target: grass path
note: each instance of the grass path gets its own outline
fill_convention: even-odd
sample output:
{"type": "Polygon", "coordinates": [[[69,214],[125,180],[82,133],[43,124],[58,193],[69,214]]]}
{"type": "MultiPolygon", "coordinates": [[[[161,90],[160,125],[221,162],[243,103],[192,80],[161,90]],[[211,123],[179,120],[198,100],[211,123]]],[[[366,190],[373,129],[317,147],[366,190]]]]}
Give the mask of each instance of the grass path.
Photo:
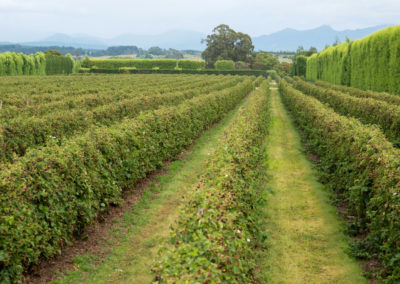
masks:
{"type": "Polygon", "coordinates": [[[342,232],[342,226],[336,214],[336,209],[330,203],[329,193],[316,179],[312,167],[303,152],[299,136],[281,102],[277,90],[272,90],[272,121],[267,146],[270,178],[269,186],[272,191],[269,197],[266,210],[268,218],[266,227],[270,236],[267,242],[267,250],[261,259],[261,271],[259,277],[260,283],[366,283],[359,264],[345,253],[348,245],[348,241],[342,232]]]}
{"type": "Polygon", "coordinates": [[[233,118],[238,108],[245,103],[246,99],[236,109],[232,111],[217,125],[208,131],[197,141],[189,153],[185,155],[183,159],[173,162],[170,166],[167,174],[158,178],[157,185],[153,184],[150,190],[146,191],[141,201],[132,210],[125,213],[123,223],[125,228],[115,228],[114,233],[122,236],[118,246],[114,247],[110,255],[96,264],[90,256],[83,256],[76,258],[77,270],[71,271],[63,278],[54,283],[151,283],[154,276],[151,272],[151,268],[158,255],[159,246],[165,245],[165,241],[169,236],[171,224],[176,220],[178,208],[183,195],[190,194],[189,190],[198,184],[200,175],[204,172],[206,160],[211,149],[217,146],[218,139],[224,132],[233,118]]]}

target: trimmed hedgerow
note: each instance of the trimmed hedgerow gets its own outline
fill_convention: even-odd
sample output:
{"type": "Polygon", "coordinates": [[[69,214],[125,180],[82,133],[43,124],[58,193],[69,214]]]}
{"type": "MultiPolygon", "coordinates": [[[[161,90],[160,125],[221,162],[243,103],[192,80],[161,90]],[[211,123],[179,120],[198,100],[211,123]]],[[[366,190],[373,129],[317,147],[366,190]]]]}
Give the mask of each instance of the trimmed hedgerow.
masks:
{"type": "Polygon", "coordinates": [[[112,69],[90,68],[80,68],[80,73],[91,73],[114,74],[122,73],[139,74],[193,74],[216,75],[234,75],[261,76],[268,77],[268,75],[273,76],[277,74],[271,71],[259,70],[246,70],[242,69],[228,70],[204,69],[198,69],[194,70],[190,69],[175,69],[175,68],[171,70],[167,69],[152,70],[152,69],[148,70],[142,69],[112,69]]]}
{"type": "Polygon", "coordinates": [[[0,56],[0,76],[26,75],[45,75],[45,69],[46,63],[45,61],[44,54],[42,53],[27,55],[20,53],[2,53],[0,56]]]}
{"type": "Polygon", "coordinates": [[[194,60],[180,59],[182,60],[178,60],[177,68],[178,67],[184,69],[191,70],[205,69],[205,61],[203,60],[194,60]]]}
{"type": "Polygon", "coordinates": [[[235,70],[235,62],[231,60],[217,60],[214,65],[216,70],[235,70]]]}
{"type": "Polygon", "coordinates": [[[342,43],[342,44],[332,47],[326,49],[318,53],[313,55],[307,59],[306,74],[306,78],[309,80],[322,80],[330,82],[336,84],[342,84],[346,85],[349,84],[350,77],[349,54],[350,47],[348,43],[342,43]]]}
{"type": "Polygon", "coordinates": [[[123,67],[134,67],[140,70],[151,70],[157,67],[161,70],[174,70],[175,67],[179,67],[185,69],[203,69],[205,66],[205,62],[196,60],[188,60],[166,59],[101,59],[89,58],[85,60],[85,64],[82,66],[89,68],[96,67],[96,69],[103,69],[118,70],[123,67]]]}
{"type": "Polygon", "coordinates": [[[321,80],[328,81],[332,83],[341,84],[369,90],[382,91],[400,94],[400,66],[399,62],[400,58],[400,26],[396,26],[387,28],[372,34],[362,39],[351,42],[343,43],[337,46],[331,47],[323,51],[308,58],[307,63],[307,73],[306,78],[312,80],[321,80]]]}
{"type": "Polygon", "coordinates": [[[74,232],[79,232],[81,228],[92,221],[99,212],[106,210],[108,204],[119,203],[122,189],[131,185],[150,172],[161,166],[165,160],[172,158],[187,146],[207,128],[220,119],[254,88],[251,79],[247,79],[234,88],[223,90],[194,98],[174,107],[163,107],[157,110],[144,112],[134,119],[127,119],[117,125],[107,128],[94,129],[81,136],[69,140],[62,146],[51,144],[41,149],[33,149],[15,163],[1,166],[0,177],[0,248],[0,282],[10,282],[19,278],[24,268],[44,257],[48,257],[60,252],[62,245],[70,241],[74,232]]]}
{"type": "Polygon", "coordinates": [[[74,66],[74,60],[69,56],[62,56],[50,54],[45,54],[46,60],[46,75],[65,74],[71,74],[73,70],[74,66]]]}
{"type": "Polygon", "coordinates": [[[158,283],[246,283],[253,282],[254,262],[254,248],[264,240],[265,236],[261,228],[260,207],[262,203],[260,183],[265,175],[265,168],[261,165],[264,158],[262,146],[267,131],[269,110],[268,83],[265,81],[249,98],[247,103],[241,108],[225,134],[221,139],[218,147],[210,156],[207,163],[207,169],[200,182],[196,187],[195,193],[190,195],[183,206],[171,237],[172,247],[162,252],[161,261],[157,263],[154,269],[158,283]]]}
{"type": "Polygon", "coordinates": [[[400,179],[400,150],[395,148],[376,126],[366,126],[357,120],[340,115],[317,100],[298,91],[281,81],[280,90],[284,102],[293,115],[296,122],[310,151],[319,157],[319,167],[322,173],[321,178],[323,182],[329,184],[331,188],[345,199],[348,206],[348,219],[351,220],[350,232],[361,237],[354,249],[356,255],[365,257],[378,258],[382,261],[381,277],[386,278],[389,283],[396,283],[400,281],[400,179]]]}

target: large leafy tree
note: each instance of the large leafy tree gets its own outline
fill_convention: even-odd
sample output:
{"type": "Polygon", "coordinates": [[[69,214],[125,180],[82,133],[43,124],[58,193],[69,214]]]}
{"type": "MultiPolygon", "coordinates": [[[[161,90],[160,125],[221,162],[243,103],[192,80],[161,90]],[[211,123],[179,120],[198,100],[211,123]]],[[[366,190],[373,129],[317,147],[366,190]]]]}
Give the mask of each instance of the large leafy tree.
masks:
{"type": "Polygon", "coordinates": [[[240,32],[236,32],[227,25],[222,24],[214,28],[212,34],[207,36],[207,38],[201,41],[207,43],[207,48],[203,51],[202,56],[206,61],[208,67],[213,67],[215,62],[218,60],[228,60],[250,62],[251,60],[251,55],[254,49],[251,38],[249,35],[240,32]]]}
{"type": "Polygon", "coordinates": [[[271,70],[276,69],[279,65],[280,64],[278,59],[276,59],[273,55],[266,52],[258,52],[254,54],[255,58],[253,62],[252,67],[254,69],[267,70],[271,70]]]}

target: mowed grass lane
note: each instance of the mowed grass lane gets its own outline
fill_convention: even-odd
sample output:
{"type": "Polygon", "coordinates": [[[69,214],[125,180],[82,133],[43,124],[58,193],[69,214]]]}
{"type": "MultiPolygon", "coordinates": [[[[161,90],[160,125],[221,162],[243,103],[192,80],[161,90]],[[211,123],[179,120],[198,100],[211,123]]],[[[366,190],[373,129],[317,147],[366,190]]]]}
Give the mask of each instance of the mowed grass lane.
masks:
{"type": "Polygon", "coordinates": [[[272,191],[266,206],[267,220],[266,229],[269,235],[266,252],[261,254],[261,258],[258,278],[260,283],[367,283],[362,275],[362,271],[358,263],[345,253],[349,243],[343,232],[341,223],[336,213],[336,208],[330,204],[330,195],[325,187],[318,182],[311,165],[303,152],[299,136],[294,127],[288,114],[282,104],[277,90],[272,90],[272,120],[267,146],[270,180],[268,184],[272,191]]]}

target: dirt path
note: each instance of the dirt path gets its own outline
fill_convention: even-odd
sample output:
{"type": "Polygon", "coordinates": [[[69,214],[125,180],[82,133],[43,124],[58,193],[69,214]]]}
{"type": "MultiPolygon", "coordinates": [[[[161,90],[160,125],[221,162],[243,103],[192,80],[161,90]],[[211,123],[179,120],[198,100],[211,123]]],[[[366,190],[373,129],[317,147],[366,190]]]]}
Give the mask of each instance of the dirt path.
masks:
{"type": "Polygon", "coordinates": [[[157,184],[153,184],[150,190],[145,193],[141,202],[131,211],[126,212],[124,218],[124,226],[115,229],[115,235],[123,235],[118,245],[113,248],[110,255],[98,263],[89,255],[77,257],[77,270],[71,271],[65,277],[53,283],[151,283],[154,276],[151,272],[151,268],[158,255],[158,251],[170,234],[170,227],[177,218],[177,210],[183,195],[190,193],[190,189],[198,184],[200,176],[203,172],[210,149],[217,146],[217,142],[232,120],[238,108],[228,114],[226,118],[213,128],[207,131],[195,144],[190,153],[185,154],[183,159],[173,162],[169,168],[168,173],[158,179],[157,184]]]}
{"type": "Polygon", "coordinates": [[[366,283],[359,264],[345,253],[348,245],[348,241],[342,231],[342,226],[336,214],[336,208],[330,204],[328,191],[316,179],[311,165],[302,150],[300,139],[281,101],[277,89],[272,87],[272,122],[267,145],[270,178],[269,186],[272,192],[267,203],[266,211],[268,218],[266,227],[270,237],[267,243],[267,249],[261,260],[261,271],[258,277],[260,283],[366,283]]]}

